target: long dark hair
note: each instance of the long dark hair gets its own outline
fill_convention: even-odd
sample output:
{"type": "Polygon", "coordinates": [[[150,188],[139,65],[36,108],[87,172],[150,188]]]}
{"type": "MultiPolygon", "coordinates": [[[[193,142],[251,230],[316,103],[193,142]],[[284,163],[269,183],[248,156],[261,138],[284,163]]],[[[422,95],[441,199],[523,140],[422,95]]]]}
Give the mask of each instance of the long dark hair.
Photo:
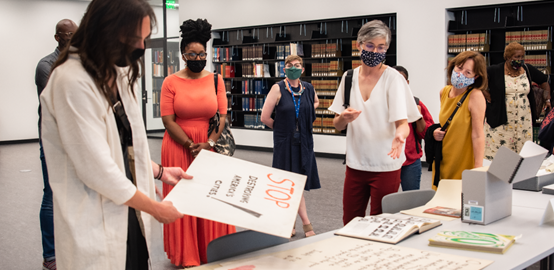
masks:
{"type": "MultiPolygon", "coordinates": [[[[84,68],[93,79],[97,86],[110,103],[113,94],[111,90],[112,85],[117,77],[116,62],[124,60],[129,64],[129,84],[134,95],[134,85],[140,74],[139,61],[129,61],[127,52],[134,50],[130,44],[138,38],[137,33],[141,26],[144,17],[149,16],[151,21],[151,30],[156,22],[155,15],[150,5],[144,0],[93,0],[88,6],[78,29],[71,39],[70,46],[75,47],[84,68]]],[[[67,61],[69,52],[69,45],[60,54],[52,69],[54,69],[67,61]]]]}
{"type": "Polygon", "coordinates": [[[184,53],[187,45],[194,42],[197,42],[203,45],[205,50],[207,43],[211,38],[211,29],[212,25],[205,19],[200,19],[200,18],[195,21],[191,19],[184,21],[180,27],[181,35],[182,39],[180,45],[181,53],[184,53]]]}

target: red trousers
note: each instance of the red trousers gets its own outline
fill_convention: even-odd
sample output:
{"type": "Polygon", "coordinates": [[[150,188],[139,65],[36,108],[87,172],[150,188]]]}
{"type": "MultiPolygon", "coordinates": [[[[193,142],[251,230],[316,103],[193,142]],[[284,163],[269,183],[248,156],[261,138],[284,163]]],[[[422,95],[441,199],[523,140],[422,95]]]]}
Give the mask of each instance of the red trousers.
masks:
{"type": "Polygon", "coordinates": [[[346,169],[343,196],[343,222],[345,225],[354,218],[360,216],[365,216],[368,202],[371,196],[371,206],[370,215],[377,215],[382,213],[381,201],[384,196],[398,191],[401,180],[400,178],[401,170],[385,172],[376,172],[362,171],[350,168],[347,165],[346,169]]]}

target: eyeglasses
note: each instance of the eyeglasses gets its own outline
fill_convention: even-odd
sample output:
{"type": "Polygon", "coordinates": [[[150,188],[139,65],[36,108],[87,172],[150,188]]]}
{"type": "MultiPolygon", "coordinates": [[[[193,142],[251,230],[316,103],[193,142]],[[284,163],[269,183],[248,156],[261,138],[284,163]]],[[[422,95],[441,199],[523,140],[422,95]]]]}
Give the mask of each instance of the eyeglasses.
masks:
{"type": "Polygon", "coordinates": [[[302,65],[299,63],[297,63],[293,65],[289,63],[290,64],[285,65],[285,68],[291,68],[293,66],[300,69],[302,68],[302,65]]]}
{"type": "Polygon", "coordinates": [[[200,54],[194,53],[188,53],[182,54],[189,59],[197,59],[195,58],[200,57],[200,59],[205,59],[207,55],[207,53],[203,53],[205,52],[201,53],[198,53],[200,54]]]}
{"type": "Polygon", "coordinates": [[[374,51],[377,47],[377,52],[381,53],[385,53],[387,50],[388,49],[387,46],[383,45],[379,46],[376,46],[372,43],[368,42],[363,44],[363,49],[367,51],[374,52],[374,51]]]}
{"type": "Polygon", "coordinates": [[[66,38],[69,39],[73,36],[74,33],[72,32],[57,32],[58,35],[66,38]]]}

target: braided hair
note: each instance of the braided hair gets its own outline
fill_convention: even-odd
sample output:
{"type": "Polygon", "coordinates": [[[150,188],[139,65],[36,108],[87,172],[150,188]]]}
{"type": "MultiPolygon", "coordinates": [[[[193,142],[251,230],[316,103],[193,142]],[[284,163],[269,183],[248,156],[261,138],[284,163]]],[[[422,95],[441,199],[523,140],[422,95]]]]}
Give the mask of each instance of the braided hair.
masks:
{"type": "Polygon", "coordinates": [[[207,43],[211,38],[211,31],[212,25],[205,19],[200,19],[194,20],[191,19],[184,21],[182,25],[180,26],[181,36],[182,39],[180,49],[183,54],[187,46],[191,43],[196,42],[202,44],[206,49],[207,43]]]}

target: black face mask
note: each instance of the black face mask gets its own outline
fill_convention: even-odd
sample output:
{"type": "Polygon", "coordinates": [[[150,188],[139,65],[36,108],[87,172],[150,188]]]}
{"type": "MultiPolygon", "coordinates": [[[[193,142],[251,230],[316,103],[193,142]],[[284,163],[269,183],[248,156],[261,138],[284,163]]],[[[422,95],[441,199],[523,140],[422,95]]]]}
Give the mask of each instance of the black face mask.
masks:
{"type": "Polygon", "coordinates": [[[119,59],[117,60],[115,64],[120,67],[125,67],[129,65],[131,63],[135,62],[139,59],[144,55],[145,49],[141,49],[137,48],[130,52],[125,55],[124,55],[119,59]]]}
{"type": "Polygon", "coordinates": [[[187,60],[186,63],[188,68],[194,73],[199,73],[203,71],[206,65],[206,60],[187,60]]]}

